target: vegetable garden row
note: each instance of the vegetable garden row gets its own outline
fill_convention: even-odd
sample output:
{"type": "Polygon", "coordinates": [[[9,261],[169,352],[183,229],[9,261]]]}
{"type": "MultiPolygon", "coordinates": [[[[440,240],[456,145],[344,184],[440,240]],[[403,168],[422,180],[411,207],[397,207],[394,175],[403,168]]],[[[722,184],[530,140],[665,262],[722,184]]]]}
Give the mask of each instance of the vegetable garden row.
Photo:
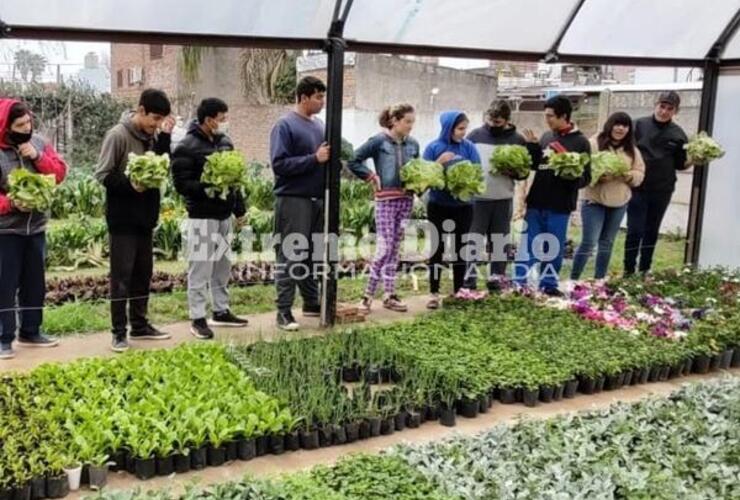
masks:
{"type": "Polygon", "coordinates": [[[169,351],[135,352],[113,359],[88,359],[65,365],[46,365],[24,375],[6,376],[0,394],[0,496],[60,497],[83,465],[90,483],[103,484],[108,461],[143,478],[222,464],[226,461],[341,444],[414,427],[433,419],[452,426],[460,415],[469,418],[490,410],[492,401],[533,405],[595,392],[740,365],[740,320],[738,275],[718,271],[665,273],[647,282],[628,280],[610,285],[609,291],[624,303],[618,308],[628,325],[606,321],[604,316],[583,316],[584,303],[605,314],[609,306],[598,303],[600,291],[591,295],[575,292],[570,303],[535,304],[531,298],[509,294],[477,302],[450,302],[444,311],[407,323],[345,331],[323,337],[228,347],[217,345],[184,346],[169,351]]]}

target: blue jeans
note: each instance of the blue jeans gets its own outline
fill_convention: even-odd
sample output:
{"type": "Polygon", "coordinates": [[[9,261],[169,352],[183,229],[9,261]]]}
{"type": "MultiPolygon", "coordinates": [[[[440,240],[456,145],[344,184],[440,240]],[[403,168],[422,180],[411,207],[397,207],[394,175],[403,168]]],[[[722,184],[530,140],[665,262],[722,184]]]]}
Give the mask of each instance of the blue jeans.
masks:
{"type": "Polygon", "coordinates": [[[4,344],[11,344],[16,336],[17,322],[16,317],[20,316],[20,336],[31,337],[39,333],[42,322],[42,312],[45,293],[45,233],[33,235],[0,235],[0,341],[4,344]],[[17,307],[20,311],[17,316],[17,307]]]}
{"type": "Polygon", "coordinates": [[[571,279],[575,280],[579,279],[594,249],[598,245],[594,278],[599,279],[606,277],[615,239],[627,209],[627,204],[620,207],[608,207],[585,199],[581,205],[582,233],[582,240],[574,256],[573,266],[571,274],[571,279]]]}
{"type": "Polygon", "coordinates": [[[513,278],[515,283],[521,286],[526,286],[531,269],[537,265],[540,275],[539,289],[558,289],[558,276],[562,265],[568,225],[570,214],[539,209],[529,208],[525,214],[526,229],[522,236],[521,242],[517,251],[516,260],[513,271],[513,278]],[[550,241],[545,241],[545,235],[549,235],[550,241]]]}

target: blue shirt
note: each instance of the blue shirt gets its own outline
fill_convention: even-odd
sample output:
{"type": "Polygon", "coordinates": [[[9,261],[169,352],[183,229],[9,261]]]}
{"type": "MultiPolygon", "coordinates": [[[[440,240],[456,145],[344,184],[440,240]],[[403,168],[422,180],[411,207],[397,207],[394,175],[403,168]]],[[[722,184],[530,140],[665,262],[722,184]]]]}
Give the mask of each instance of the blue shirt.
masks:
{"type": "Polygon", "coordinates": [[[273,128],[270,135],[270,148],[271,166],[275,177],[274,192],[276,196],[291,196],[311,198],[320,198],[324,197],[325,181],[325,175],[324,166],[318,163],[315,154],[320,145],[324,142],[324,123],[317,119],[308,119],[293,111],[279,119],[273,128]]]}

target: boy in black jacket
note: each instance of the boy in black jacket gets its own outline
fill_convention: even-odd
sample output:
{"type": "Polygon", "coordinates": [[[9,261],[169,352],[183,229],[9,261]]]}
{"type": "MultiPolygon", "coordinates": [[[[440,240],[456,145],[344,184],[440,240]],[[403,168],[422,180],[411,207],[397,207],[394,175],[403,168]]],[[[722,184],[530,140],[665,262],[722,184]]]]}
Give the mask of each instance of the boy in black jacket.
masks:
{"type": "MultiPolygon", "coordinates": [[[[576,208],[578,190],[590,183],[590,164],[586,165],[582,176],[575,180],[564,179],[542,165],[543,155],[538,155],[533,160],[533,168],[537,170],[527,198],[527,208],[525,219],[526,226],[517,255],[514,270],[514,280],[517,285],[526,287],[531,267],[539,267],[539,289],[547,295],[556,296],[562,295],[558,287],[558,277],[562,263],[570,214],[576,208]]],[[[553,153],[573,152],[590,154],[590,145],[588,140],[571,121],[572,105],[565,96],[554,96],[545,102],[545,121],[550,129],[540,140],[541,149],[553,153]]],[[[530,141],[535,139],[534,133],[527,129],[524,136],[530,141]]]]}
{"type": "Polygon", "coordinates": [[[185,199],[188,214],[187,229],[188,281],[188,298],[191,322],[191,333],[199,339],[211,339],[214,335],[206,320],[206,311],[209,287],[213,308],[212,326],[246,326],[248,322],[232,314],[229,309],[228,283],[231,271],[229,255],[232,236],[232,214],[236,217],[236,226],[240,227],[246,210],[241,192],[231,191],[225,199],[209,196],[206,191],[208,187],[201,179],[208,156],[216,152],[234,150],[233,144],[227,135],[228,123],[227,119],[228,107],[221,99],[209,98],[202,101],[197,110],[197,120],[191,123],[185,137],[178,145],[173,153],[172,172],[175,188],[185,199]]]}

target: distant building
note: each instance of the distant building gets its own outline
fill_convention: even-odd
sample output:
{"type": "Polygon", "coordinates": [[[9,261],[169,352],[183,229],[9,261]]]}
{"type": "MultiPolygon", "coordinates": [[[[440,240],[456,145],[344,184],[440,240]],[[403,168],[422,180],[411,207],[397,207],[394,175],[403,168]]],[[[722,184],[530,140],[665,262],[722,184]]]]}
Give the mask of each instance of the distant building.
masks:
{"type": "Polygon", "coordinates": [[[99,55],[94,52],[90,52],[85,55],[84,67],[78,71],[76,76],[71,79],[87,84],[100,93],[106,93],[111,91],[111,82],[110,73],[108,69],[100,65],[99,55]]]}

